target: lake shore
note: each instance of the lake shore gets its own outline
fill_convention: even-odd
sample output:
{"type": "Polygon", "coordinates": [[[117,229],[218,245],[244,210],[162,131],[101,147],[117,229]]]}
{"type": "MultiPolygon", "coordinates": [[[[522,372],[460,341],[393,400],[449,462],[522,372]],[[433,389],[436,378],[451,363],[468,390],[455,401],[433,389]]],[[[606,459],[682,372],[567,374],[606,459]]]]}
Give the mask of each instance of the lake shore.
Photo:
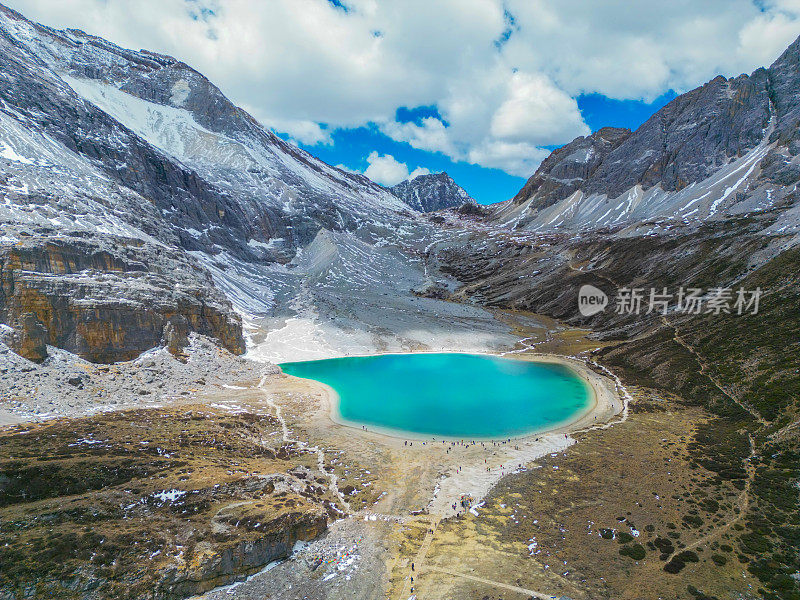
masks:
{"type": "MultiPolygon", "coordinates": [[[[427,456],[437,471],[426,505],[419,508],[441,517],[449,517],[463,511],[457,504],[462,495],[468,495],[478,504],[503,476],[528,468],[531,462],[545,456],[563,451],[576,442],[571,434],[607,424],[624,410],[624,401],[617,392],[615,381],[597,373],[579,359],[551,354],[518,354],[508,358],[566,366],[578,375],[591,389],[592,398],[589,407],[564,424],[502,440],[478,439],[463,440],[370,427],[365,429],[359,424],[342,419],[337,409],[337,394],[331,387],[316,381],[284,375],[291,387],[313,388],[319,391],[314,429],[323,428],[340,440],[344,437],[352,447],[362,443],[384,449],[392,454],[397,462],[396,468],[402,472],[415,468],[422,456],[427,456]]],[[[485,353],[494,356],[503,356],[495,353],[485,353]]]]}
{"type": "MultiPolygon", "coordinates": [[[[554,364],[566,367],[576,374],[586,385],[590,393],[589,405],[578,413],[563,422],[532,430],[521,434],[503,437],[489,437],[473,436],[468,438],[442,435],[425,434],[372,425],[366,426],[343,417],[339,408],[339,395],[330,385],[311,379],[300,378],[322,388],[326,394],[325,402],[330,419],[338,425],[352,428],[362,432],[372,432],[395,440],[431,442],[435,441],[454,442],[476,441],[485,442],[519,441],[549,433],[568,433],[600,423],[605,423],[623,410],[624,405],[613,386],[609,386],[606,378],[588,368],[584,362],[574,358],[550,354],[529,354],[509,356],[501,354],[491,353],[461,352],[455,351],[446,353],[480,354],[513,360],[554,364]]],[[[412,354],[433,354],[441,351],[433,352],[403,353],[387,353],[355,356],[378,356],[412,354]]],[[[284,374],[289,377],[296,376],[284,374]]]]}

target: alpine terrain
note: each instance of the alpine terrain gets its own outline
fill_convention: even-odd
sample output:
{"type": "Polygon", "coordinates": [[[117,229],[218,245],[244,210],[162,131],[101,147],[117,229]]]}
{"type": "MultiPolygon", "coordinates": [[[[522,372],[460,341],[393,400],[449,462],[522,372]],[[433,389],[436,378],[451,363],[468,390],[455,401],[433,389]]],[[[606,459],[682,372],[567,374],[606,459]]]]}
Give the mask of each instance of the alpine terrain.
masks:
{"type": "Polygon", "coordinates": [[[721,76],[672,100],[636,130],[605,127],[553,151],[512,199],[481,207],[446,173],[423,175],[388,188],[323,162],[265,128],[192,67],[166,55],[125,49],[82,31],[50,29],[0,5],[0,535],[0,598],[351,598],[800,599],[800,76],[800,39],[770,66],[730,79],[721,76]],[[566,362],[593,388],[598,405],[572,426],[513,440],[405,440],[330,420],[331,398],[322,385],[282,374],[281,362],[379,353],[446,350],[491,353],[566,362]],[[585,284],[606,295],[609,306],[584,316],[578,294],[585,284]]]}
{"type": "Polygon", "coordinates": [[[421,212],[431,212],[449,208],[456,208],[466,204],[474,206],[476,203],[463,188],[462,188],[445,172],[436,174],[424,174],[402,182],[390,188],[391,192],[411,207],[421,212]]]}

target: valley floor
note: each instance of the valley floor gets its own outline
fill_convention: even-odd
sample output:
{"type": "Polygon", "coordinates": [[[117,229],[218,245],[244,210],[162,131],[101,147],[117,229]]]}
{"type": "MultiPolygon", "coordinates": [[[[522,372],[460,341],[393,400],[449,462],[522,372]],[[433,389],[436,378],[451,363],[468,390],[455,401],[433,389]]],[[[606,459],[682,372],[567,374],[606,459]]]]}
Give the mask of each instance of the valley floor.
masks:
{"type": "Polygon", "coordinates": [[[483,499],[504,476],[529,471],[532,461],[565,451],[575,440],[566,434],[593,428],[597,422],[605,424],[624,410],[613,384],[576,361],[536,355],[536,360],[556,360],[566,362],[590,380],[597,395],[596,407],[575,422],[554,431],[505,442],[449,443],[415,440],[408,447],[402,439],[337,424],[330,420],[326,389],[311,382],[291,377],[277,377],[260,388],[277,408],[292,436],[311,441],[315,446],[325,448],[335,456],[340,489],[351,485],[358,499],[350,502],[351,515],[334,523],[325,538],[311,544],[293,559],[232,588],[208,593],[207,598],[295,597],[298,593],[310,598],[410,597],[413,591],[412,577],[429,573],[421,551],[435,539],[432,531],[452,520],[479,518],[484,509],[483,499]],[[316,565],[315,557],[329,555],[335,549],[348,553],[347,557],[326,565],[316,565]],[[369,466],[369,478],[347,472],[349,461],[369,466]],[[474,500],[471,510],[457,505],[462,494],[469,494],[474,500]]]}
{"type": "MultiPolygon", "coordinates": [[[[149,532],[156,514],[167,511],[163,557],[146,559],[157,569],[173,569],[173,580],[207,578],[206,584],[182,584],[184,592],[228,584],[203,594],[204,600],[272,598],[551,598],[680,598],[688,583],[724,598],[749,591],[748,575],[734,556],[715,549],[724,543],[724,533],[679,577],[665,574],[656,555],[639,556],[640,542],[661,540],[699,550],[717,526],[732,526],[743,498],[740,490],[723,488],[711,523],[684,520],[686,503],[701,502],[706,475],[689,457],[691,435],[709,416],[644,388],[628,390],[605,369],[570,357],[599,345],[581,332],[534,315],[499,312],[484,321],[483,330],[493,335],[471,340],[466,350],[512,354],[519,358],[566,361],[591,382],[598,400],[593,412],[563,429],[504,443],[448,444],[403,440],[334,423],[329,417],[326,390],[313,382],[286,376],[264,361],[322,357],[397,349],[397,343],[358,331],[326,330],[313,319],[293,318],[268,331],[251,328],[251,354],[238,359],[195,336],[184,363],[159,349],[131,362],[111,366],[93,365],[59,353],[49,365],[20,368],[12,354],[3,355],[4,369],[21,373],[17,378],[2,378],[5,421],[62,423],[64,445],[92,448],[115,414],[133,426],[158,414],[179,424],[199,410],[209,450],[188,458],[180,437],[171,451],[165,441],[163,454],[180,462],[159,467],[161,483],[122,481],[118,496],[133,487],[167,501],[154,505],[132,525],[129,513],[109,517],[108,527],[119,521],[156,543],[159,534],[149,532]],[[273,490],[251,491],[265,472],[285,473],[278,488],[296,496],[294,513],[304,524],[282,544],[303,540],[290,558],[259,571],[246,555],[236,577],[210,558],[230,541],[254,539],[261,522],[279,523],[282,507],[273,490]],[[181,525],[182,498],[169,496],[175,488],[209,496],[192,525],[181,525]],[[321,507],[328,512],[329,527],[321,537],[310,528],[321,507]],[[253,459],[263,446],[285,466],[253,459]],[[476,500],[470,509],[452,507],[465,492],[476,500]],[[86,422],[97,436],[77,436],[86,422]],[[225,496],[212,491],[221,485],[236,488],[225,496]],[[261,419],[260,432],[240,423],[261,419]],[[283,344],[271,343],[278,331],[283,344]],[[131,418],[132,408],[146,412],[131,418]],[[250,572],[251,578],[230,584],[250,572]]],[[[6,522],[42,527],[35,515],[55,509],[45,504],[3,509],[6,522]]],[[[471,339],[455,329],[444,348],[406,337],[405,350],[464,350],[453,341],[471,339]]],[[[16,533],[13,544],[19,561],[35,560],[30,548],[37,541],[16,533]]],[[[40,430],[23,424],[1,436],[0,449],[14,448],[13,439],[40,430]]],[[[83,490],[71,502],[98,505],[97,491],[83,490]]],[[[130,577],[144,585],[134,573],[144,560],[140,557],[115,577],[130,577]]],[[[119,441],[109,433],[102,442],[107,445],[119,441]]]]}

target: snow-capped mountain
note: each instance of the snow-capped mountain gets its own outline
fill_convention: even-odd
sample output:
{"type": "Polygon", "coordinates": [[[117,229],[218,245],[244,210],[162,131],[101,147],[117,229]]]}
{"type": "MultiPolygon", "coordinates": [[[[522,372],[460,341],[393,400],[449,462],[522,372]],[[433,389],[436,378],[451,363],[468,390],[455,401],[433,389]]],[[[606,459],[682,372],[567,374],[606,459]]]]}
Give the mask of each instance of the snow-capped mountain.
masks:
{"type": "Polygon", "coordinates": [[[448,208],[452,208],[467,204],[476,204],[475,200],[446,173],[420,175],[412,179],[409,179],[389,188],[392,193],[412,208],[421,212],[431,212],[448,208]]]}
{"type": "Polygon", "coordinates": [[[493,217],[507,226],[537,230],[620,228],[641,223],[716,220],[777,207],[787,208],[781,226],[796,231],[800,225],[800,213],[793,194],[800,175],[800,136],[797,131],[800,40],[794,42],[771,67],[733,78],[717,77],[704,85],[674,99],[634,131],[604,127],[588,137],[580,137],[550,155],[514,198],[498,206],[493,217]]]}
{"type": "MultiPolygon", "coordinates": [[[[320,228],[349,230],[380,229],[407,206],[366,178],[333,168],[277,137],[232,103],[205,77],[172,57],[122,49],[102,39],[77,31],[57,31],[32,23],[5,7],[0,13],[3,55],[0,64],[7,84],[2,87],[4,146],[30,162],[16,161],[19,171],[29,172],[28,190],[34,193],[40,168],[31,160],[38,150],[14,134],[23,128],[23,138],[37,134],[64,146],[51,151],[50,161],[81,163],[82,168],[149,199],[184,248],[211,251],[229,250],[243,257],[267,259],[292,257],[295,248],[309,243],[320,228]]],[[[22,182],[27,176],[14,174],[22,182]]]]}
{"type": "Polygon", "coordinates": [[[145,51],[130,51],[78,30],[58,31],[32,22],[0,5],[0,272],[0,320],[13,327],[12,343],[18,347],[57,345],[101,361],[126,358],[159,343],[165,325],[214,335],[233,351],[244,350],[239,317],[231,311],[231,299],[240,312],[268,313],[286,280],[284,266],[323,231],[340,232],[369,248],[408,236],[413,241],[430,227],[405,203],[367,178],[334,168],[279,138],[230,101],[202,75],[176,59],[145,51]],[[45,298],[37,304],[31,296],[45,298]]]}

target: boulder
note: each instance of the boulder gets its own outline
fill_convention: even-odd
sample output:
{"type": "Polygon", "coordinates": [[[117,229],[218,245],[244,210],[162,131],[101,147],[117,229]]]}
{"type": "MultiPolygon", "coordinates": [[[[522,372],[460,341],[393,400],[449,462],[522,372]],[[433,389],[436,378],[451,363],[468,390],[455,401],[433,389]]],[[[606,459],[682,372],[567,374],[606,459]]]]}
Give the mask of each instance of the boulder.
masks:
{"type": "Polygon", "coordinates": [[[21,356],[36,363],[41,363],[47,358],[48,354],[47,350],[48,332],[44,325],[39,321],[34,313],[24,313],[20,317],[11,337],[11,346],[14,351],[21,356]]]}
{"type": "Polygon", "coordinates": [[[184,350],[189,343],[189,324],[187,319],[182,315],[175,315],[169,319],[163,330],[162,343],[170,353],[176,356],[182,355],[184,350]]]}

